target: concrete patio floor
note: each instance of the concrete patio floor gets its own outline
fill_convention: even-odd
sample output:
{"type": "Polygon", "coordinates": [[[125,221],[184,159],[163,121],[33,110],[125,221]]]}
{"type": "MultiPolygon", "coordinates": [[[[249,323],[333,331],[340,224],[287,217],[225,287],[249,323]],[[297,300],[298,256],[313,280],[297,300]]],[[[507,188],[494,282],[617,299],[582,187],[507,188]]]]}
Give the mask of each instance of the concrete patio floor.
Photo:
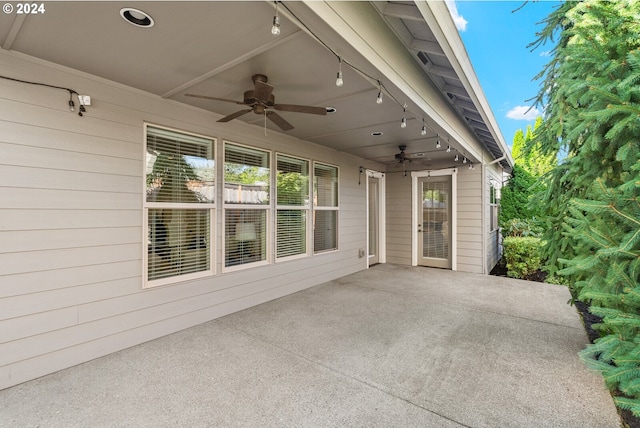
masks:
{"type": "Polygon", "coordinates": [[[0,427],[331,427],[595,427],[620,427],[619,417],[601,378],[587,369],[576,356],[588,341],[575,308],[566,305],[570,295],[565,287],[495,277],[397,265],[378,265],[368,270],[170,335],[0,392],[0,427]]]}

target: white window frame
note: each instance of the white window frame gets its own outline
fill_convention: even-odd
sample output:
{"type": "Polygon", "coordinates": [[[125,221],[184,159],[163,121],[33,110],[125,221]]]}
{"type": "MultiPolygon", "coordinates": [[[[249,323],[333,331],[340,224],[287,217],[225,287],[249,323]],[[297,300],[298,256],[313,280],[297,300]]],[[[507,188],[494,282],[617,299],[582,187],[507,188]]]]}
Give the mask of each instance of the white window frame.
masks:
{"type": "MultiPolygon", "coordinates": [[[[197,203],[147,202],[146,190],[147,166],[146,158],[147,154],[147,140],[149,127],[210,140],[212,143],[210,148],[214,163],[214,177],[216,177],[218,165],[216,158],[217,138],[151,123],[144,123],[144,135],[142,177],[142,196],[143,206],[142,213],[143,219],[142,223],[143,227],[142,231],[143,289],[152,288],[167,285],[180,283],[195,279],[213,276],[216,272],[215,247],[216,238],[215,227],[216,213],[215,194],[213,203],[197,203]],[[149,220],[149,212],[152,209],[199,210],[209,210],[209,269],[182,275],[178,275],[157,279],[149,279],[149,253],[148,246],[149,220]]],[[[218,184],[216,179],[214,183],[217,192],[218,184]]]]}
{"type": "Polygon", "coordinates": [[[274,157],[272,151],[262,148],[244,144],[229,140],[223,140],[221,156],[222,160],[219,164],[221,169],[222,182],[220,186],[223,195],[221,200],[222,208],[222,230],[221,234],[222,248],[222,257],[221,264],[223,272],[232,272],[270,264],[272,259],[272,241],[271,237],[272,223],[271,219],[274,205],[273,173],[274,157]],[[224,178],[224,173],[226,162],[226,145],[231,145],[267,153],[269,157],[269,204],[237,204],[225,202],[224,194],[226,182],[224,178]],[[265,259],[257,261],[230,266],[226,266],[226,214],[227,210],[264,210],[266,215],[265,222],[265,259]]]}
{"type": "Polygon", "coordinates": [[[276,152],[274,159],[274,166],[273,170],[276,174],[273,174],[274,180],[274,203],[275,207],[274,212],[274,234],[275,240],[274,256],[276,262],[282,262],[307,257],[311,254],[311,246],[313,242],[312,217],[313,183],[313,171],[314,163],[309,159],[280,152],[276,152]],[[277,184],[278,166],[278,156],[282,156],[306,162],[308,166],[308,203],[305,205],[282,205],[278,204],[278,188],[277,184]],[[278,210],[299,210],[305,213],[306,248],[304,253],[288,256],[278,257],[277,252],[278,245],[277,224],[278,210]]]}
{"type": "Polygon", "coordinates": [[[497,183],[493,178],[490,178],[489,183],[489,226],[490,232],[494,232],[499,230],[499,211],[500,207],[499,190],[497,183]]]}
{"type": "Polygon", "coordinates": [[[313,244],[312,251],[314,255],[325,254],[335,252],[340,250],[340,235],[339,231],[340,225],[340,205],[341,201],[340,188],[340,167],[329,163],[317,161],[313,161],[312,172],[312,197],[313,201],[312,224],[313,224],[311,232],[313,237],[313,244]],[[313,183],[315,183],[316,169],[316,165],[321,165],[327,167],[336,168],[336,190],[337,204],[334,206],[322,206],[317,204],[317,197],[313,183]],[[336,211],[335,240],[336,243],[335,248],[317,251],[315,249],[315,211],[336,211]]]}

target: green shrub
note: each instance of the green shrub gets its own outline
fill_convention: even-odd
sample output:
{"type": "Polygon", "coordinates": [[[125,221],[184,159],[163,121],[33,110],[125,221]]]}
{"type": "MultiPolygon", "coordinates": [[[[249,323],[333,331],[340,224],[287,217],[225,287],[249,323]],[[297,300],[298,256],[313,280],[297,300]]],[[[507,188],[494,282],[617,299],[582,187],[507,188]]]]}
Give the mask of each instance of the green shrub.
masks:
{"type": "Polygon", "coordinates": [[[543,230],[536,218],[528,219],[513,218],[508,220],[502,224],[502,232],[504,237],[539,237],[543,230]]]}
{"type": "Polygon", "coordinates": [[[504,256],[509,277],[522,279],[534,273],[542,268],[542,251],[543,243],[540,238],[532,237],[511,236],[504,238],[503,242],[504,250],[504,256]]]}

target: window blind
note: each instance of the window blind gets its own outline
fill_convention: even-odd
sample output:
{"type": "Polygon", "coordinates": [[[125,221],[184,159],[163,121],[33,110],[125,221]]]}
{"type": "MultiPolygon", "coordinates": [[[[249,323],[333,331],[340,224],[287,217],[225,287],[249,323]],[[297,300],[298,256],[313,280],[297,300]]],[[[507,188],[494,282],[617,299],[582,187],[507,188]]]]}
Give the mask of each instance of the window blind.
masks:
{"type": "Polygon", "coordinates": [[[307,252],[306,232],[307,230],[307,210],[299,210],[277,210],[277,257],[280,258],[304,254],[307,252]]]}
{"type": "Polygon", "coordinates": [[[266,260],[267,256],[266,245],[266,241],[267,213],[265,209],[225,209],[225,266],[228,267],[266,260]]]}
{"type": "Polygon", "coordinates": [[[337,249],[337,211],[333,210],[314,210],[314,253],[322,252],[337,249]]]}
{"type": "Polygon", "coordinates": [[[261,204],[265,205],[269,204],[270,179],[269,152],[257,149],[234,145],[226,142],[225,147],[224,176],[225,183],[224,192],[224,201],[228,204],[261,204]]]}
{"type": "Polygon", "coordinates": [[[337,167],[316,163],[314,166],[314,190],[315,206],[338,207],[338,172],[337,167]]]}
{"type": "Polygon", "coordinates": [[[277,154],[277,204],[283,206],[304,206],[309,204],[309,163],[307,160],[299,159],[284,155],[277,154]]]}
{"type": "Polygon", "coordinates": [[[146,202],[197,203],[213,203],[215,198],[215,176],[212,140],[153,127],[147,127],[146,176],[146,202]]]}
{"type": "Polygon", "coordinates": [[[148,279],[152,280],[210,270],[210,209],[148,209],[148,279]]]}

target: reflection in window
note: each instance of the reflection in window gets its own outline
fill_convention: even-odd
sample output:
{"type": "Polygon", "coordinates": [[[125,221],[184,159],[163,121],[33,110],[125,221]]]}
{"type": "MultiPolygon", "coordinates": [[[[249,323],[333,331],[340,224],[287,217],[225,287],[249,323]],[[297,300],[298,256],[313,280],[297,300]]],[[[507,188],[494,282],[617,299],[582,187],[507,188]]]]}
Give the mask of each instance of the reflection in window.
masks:
{"type": "Polygon", "coordinates": [[[148,238],[147,247],[147,280],[151,281],[201,272],[212,272],[212,264],[210,260],[212,236],[211,221],[215,198],[214,140],[158,127],[146,126],[146,180],[145,205],[148,238]]]}
{"type": "Polygon", "coordinates": [[[267,260],[267,238],[268,234],[267,211],[269,209],[271,172],[270,171],[270,152],[226,142],[224,151],[225,155],[224,165],[225,249],[225,267],[230,267],[267,260]]]}
{"type": "Polygon", "coordinates": [[[314,237],[314,253],[338,249],[338,244],[337,240],[338,234],[338,167],[318,163],[314,163],[314,237]]]}
{"type": "Polygon", "coordinates": [[[266,245],[266,238],[267,220],[266,210],[262,209],[225,209],[225,267],[234,266],[266,260],[267,256],[266,245]]]}
{"type": "Polygon", "coordinates": [[[276,257],[281,258],[307,254],[307,220],[310,207],[309,202],[309,161],[285,155],[277,154],[277,167],[276,186],[277,198],[276,227],[276,257]]]}

